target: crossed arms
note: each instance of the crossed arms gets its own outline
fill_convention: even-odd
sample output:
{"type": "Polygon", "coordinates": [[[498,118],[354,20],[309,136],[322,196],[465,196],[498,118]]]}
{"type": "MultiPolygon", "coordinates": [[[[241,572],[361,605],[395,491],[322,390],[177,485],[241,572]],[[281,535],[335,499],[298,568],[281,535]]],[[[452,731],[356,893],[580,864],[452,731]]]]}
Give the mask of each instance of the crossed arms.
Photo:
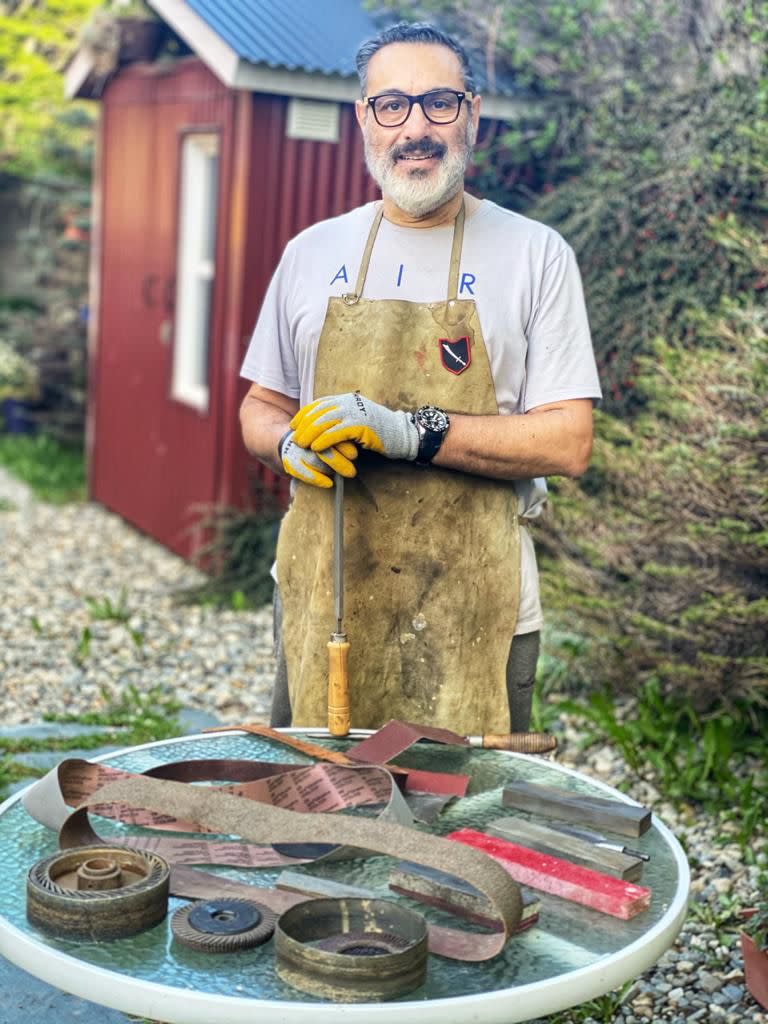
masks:
{"type": "MultiPolygon", "coordinates": [[[[522,415],[475,416],[450,413],[451,425],[434,465],[476,475],[501,479],[527,479],[548,475],[580,476],[587,468],[592,446],[592,399],[566,400],[539,406],[522,415]]],[[[278,453],[278,443],[289,428],[290,421],[300,408],[298,400],[253,383],[241,405],[240,418],[244,442],[249,452],[277,473],[284,472],[278,453]]]]}

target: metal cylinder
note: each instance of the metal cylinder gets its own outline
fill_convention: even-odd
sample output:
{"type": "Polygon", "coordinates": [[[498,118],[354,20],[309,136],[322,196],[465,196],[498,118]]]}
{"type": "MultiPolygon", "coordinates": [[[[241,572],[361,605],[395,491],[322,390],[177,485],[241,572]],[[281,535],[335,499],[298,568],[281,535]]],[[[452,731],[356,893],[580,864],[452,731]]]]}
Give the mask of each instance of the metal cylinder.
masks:
{"type": "Polygon", "coordinates": [[[279,917],[275,935],[278,974],[285,982],[302,991],[338,1002],[366,1002],[392,999],[418,988],[425,981],[427,962],[427,924],[420,914],[385,900],[344,898],[309,900],[291,908],[279,917]]]}

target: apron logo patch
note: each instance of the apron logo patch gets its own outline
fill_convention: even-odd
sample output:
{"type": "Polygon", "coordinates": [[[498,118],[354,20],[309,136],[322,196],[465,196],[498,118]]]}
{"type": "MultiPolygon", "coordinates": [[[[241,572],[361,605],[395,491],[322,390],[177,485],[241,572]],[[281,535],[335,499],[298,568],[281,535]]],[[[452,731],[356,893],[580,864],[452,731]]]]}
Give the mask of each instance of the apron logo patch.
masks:
{"type": "Polygon", "coordinates": [[[471,364],[471,353],[469,337],[465,336],[458,339],[439,339],[441,362],[445,369],[456,375],[463,373],[471,364]]]}

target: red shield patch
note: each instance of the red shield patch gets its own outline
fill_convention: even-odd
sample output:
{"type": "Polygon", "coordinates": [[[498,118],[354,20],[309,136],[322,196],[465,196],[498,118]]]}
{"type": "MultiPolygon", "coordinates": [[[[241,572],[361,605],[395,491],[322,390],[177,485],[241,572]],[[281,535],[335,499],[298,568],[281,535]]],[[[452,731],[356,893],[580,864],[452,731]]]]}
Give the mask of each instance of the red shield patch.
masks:
{"type": "Polygon", "coordinates": [[[471,351],[469,337],[465,336],[457,339],[439,339],[441,362],[445,369],[456,375],[463,373],[471,364],[471,351]]]}

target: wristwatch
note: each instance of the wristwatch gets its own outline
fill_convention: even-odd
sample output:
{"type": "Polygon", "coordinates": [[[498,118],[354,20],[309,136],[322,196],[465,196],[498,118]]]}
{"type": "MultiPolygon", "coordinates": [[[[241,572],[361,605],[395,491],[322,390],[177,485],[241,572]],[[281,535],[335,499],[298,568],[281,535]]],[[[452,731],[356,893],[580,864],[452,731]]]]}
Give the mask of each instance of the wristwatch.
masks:
{"type": "Polygon", "coordinates": [[[419,435],[419,445],[415,463],[421,466],[429,466],[439,450],[450,425],[449,415],[443,410],[434,406],[425,405],[419,408],[412,416],[419,435]]]}

